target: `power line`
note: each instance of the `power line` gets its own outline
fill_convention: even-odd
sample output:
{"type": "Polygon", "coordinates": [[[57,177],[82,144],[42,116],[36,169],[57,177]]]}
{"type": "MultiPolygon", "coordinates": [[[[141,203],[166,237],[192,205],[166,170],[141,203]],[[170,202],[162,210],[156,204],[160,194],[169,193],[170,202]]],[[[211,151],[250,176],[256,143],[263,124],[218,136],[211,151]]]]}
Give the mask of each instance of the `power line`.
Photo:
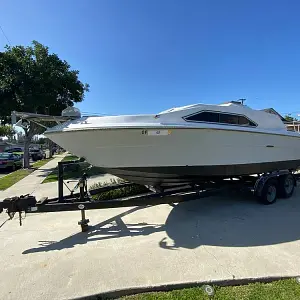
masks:
{"type": "Polygon", "coordinates": [[[0,24],[0,28],[9,45],[11,46],[10,40],[8,38],[3,29],[1,25],[0,24]]]}

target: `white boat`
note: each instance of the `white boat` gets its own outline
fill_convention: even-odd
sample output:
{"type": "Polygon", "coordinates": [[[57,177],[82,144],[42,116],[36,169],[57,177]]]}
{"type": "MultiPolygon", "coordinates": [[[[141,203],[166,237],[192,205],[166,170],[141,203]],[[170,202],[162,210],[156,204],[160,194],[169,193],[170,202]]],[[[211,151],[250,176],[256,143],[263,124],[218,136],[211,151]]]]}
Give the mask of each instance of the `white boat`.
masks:
{"type": "Polygon", "coordinates": [[[300,133],[288,131],[285,125],[277,115],[254,109],[235,101],[218,105],[198,104],[169,109],[156,115],[137,115],[90,117],[85,117],[62,124],[47,130],[45,135],[56,143],[79,157],[85,157],[92,165],[103,168],[107,172],[133,182],[158,187],[187,183],[197,183],[210,178],[222,178],[261,173],[285,169],[297,169],[300,165],[300,133]]]}

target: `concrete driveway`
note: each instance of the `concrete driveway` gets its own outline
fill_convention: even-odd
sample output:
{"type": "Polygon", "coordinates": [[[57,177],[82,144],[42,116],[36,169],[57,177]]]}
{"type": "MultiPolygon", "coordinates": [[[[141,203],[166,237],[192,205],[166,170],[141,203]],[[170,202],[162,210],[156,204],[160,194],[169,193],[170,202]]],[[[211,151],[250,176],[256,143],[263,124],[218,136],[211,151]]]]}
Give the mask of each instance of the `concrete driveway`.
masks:
{"type": "MultiPolygon", "coordinates": [[[[0,229],[0,299],[67,299],[123,288],[159,285],[170,283],[189,282],[209,280],[235,279],[272,276],[299,276],[300,254],[300,191],[298,187],[293,198],[286,200],[278,200],[274,205],[266,206],[258,204],[253,197],[240,194],[206,198],[175,205],[163,205],[152,207],[139,207],[88,211],[87,215],[93,226],[88,233],[81,233],[77,222],[80,216],[80,212],[72,212],[37,214],[28,215],[24,221],[24,225],[20,228],[17,220],[7,221],[0,229]]],[[[6,216],[2,214],[0,224],[6,220],[6,216]]]]}

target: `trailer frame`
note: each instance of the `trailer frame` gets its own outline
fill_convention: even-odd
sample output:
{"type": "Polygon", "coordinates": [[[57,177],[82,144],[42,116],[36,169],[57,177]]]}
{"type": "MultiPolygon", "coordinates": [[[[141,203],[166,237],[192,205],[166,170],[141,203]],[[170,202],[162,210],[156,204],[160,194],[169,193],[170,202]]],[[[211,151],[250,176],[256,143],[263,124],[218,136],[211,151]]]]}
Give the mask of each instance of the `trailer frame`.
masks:
{"type": "Polygon", "coordinates": [[[300,178],[300,174],[296,174],[293,170],[280,170],[254,176],[238,176],[234,178],[229,178],[212,181],[210,177],[207,181],[200,184],[178,186],[159,192],[149,190],[149,192],[133,196],[108,200],[97,201],[92,197],[101,193],[135,185],[128,182],[106,186],[91,190],[88,190],[87,185],[88,176],[84,173],[78,181],[75,187],[79,188],[79,193],[74,193],[74,188],[68,195],[64,196],[63,191],[63,175],[64,167],[79,163],[79,161],[58,162],[58,198],[51,198],[45,197],[37,201],[35,197],[31,195],[23,195],[4,199],[0,204],[0,214],[5,209],[11,220],[17,212],[21,226],[24,213],[39,213],[69,211],[80,211],[81,218],[78,222],[83,233],[89,229],[89,219],[86,218],[86,210],[115,208],[122,207],[143,206],[175,203],[194,200],[208,196],[215,195],[221,191],[237,189],[250,191],[264,204],[273,204],[279,195],[278,191],[284,189],[286,184],[285,179],[289,179],[287,187],[290,192],[286,193],[284,197],[288,198],[292,195],[297,182],[300,178]],[[275,196],[273,194],[275,188],[275,196]]]}

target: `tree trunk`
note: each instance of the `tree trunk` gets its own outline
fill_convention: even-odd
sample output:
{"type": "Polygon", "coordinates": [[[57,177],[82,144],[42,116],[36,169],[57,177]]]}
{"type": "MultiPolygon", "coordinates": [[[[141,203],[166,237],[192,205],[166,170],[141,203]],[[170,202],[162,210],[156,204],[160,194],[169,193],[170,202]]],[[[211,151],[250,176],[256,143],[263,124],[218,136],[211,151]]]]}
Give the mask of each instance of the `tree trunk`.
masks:
{"type": "Polygon", "coordinates": [[[35,134],[39,134],[45,131],[42,127],[32,122],[30,122],[30,124],[28,128],[24,129],[25,134],[24,139],[24,151],[23,164],[23,168],[30,168],[30,164],[29,147],[32,139],[35,134]]]}
{"type": "Polygon", "coordinates": [[[49,158],[52,158],[53,154],[53,148],[54,142],[53,144],[52,140],[48,139],[49,154],[49,158]]]}
{"type": "Polygon", "coordinates": [[[23,168],[30,168],[30,164],[29,149],[31,138],[27,137],[26,133],[25,135],[24,149],[23,164],[23,168]]]}

